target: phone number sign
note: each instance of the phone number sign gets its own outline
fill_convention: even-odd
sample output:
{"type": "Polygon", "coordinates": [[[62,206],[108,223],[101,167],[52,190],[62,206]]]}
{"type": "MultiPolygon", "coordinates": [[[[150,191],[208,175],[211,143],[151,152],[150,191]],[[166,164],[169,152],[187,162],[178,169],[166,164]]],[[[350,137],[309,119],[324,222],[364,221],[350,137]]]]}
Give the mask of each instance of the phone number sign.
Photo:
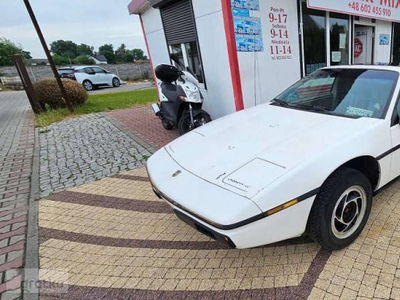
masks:
{"type": "Polygon", "coordinates": [[[354,15],[365,17],[378,19],[397,22],[400,22],[400,0],[308,0],[307,4],[309,8],[314,9],[330,11],[354,15]]]}

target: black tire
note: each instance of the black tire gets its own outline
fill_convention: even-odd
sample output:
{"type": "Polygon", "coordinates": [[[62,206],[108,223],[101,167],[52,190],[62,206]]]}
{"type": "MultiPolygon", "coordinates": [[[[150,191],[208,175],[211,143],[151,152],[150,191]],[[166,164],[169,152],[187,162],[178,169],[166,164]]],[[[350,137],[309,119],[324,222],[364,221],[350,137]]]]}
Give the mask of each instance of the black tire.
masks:
{"type": "Polygon", "coordinates": [[[166,120],[162,120],[162,124],[164,128],[164,129],[168,130],[172,130],[174,128],[173,124],[170,124],[172,123],[166,120]]]}
{"type": "Polygon", "coordinates": [[[372,189],[371,184],[367,177],[359,171],[348,168],[341,168],[328,178],[321,188],[314,202],[309,218],[307,229],[310,236],[314,241],[320,244],[325,248],[331,250],[337,250],[345,248],[353,242],[359,235],[365,226],[370,214],[372,203],[372,189]],[[348,220],[349,226],[353,223],[352,227],[345,227],[344,223],[339,220],[348,220]],[[354,205],[356,211],[361,211],[360,218],[355,217],[358,213],[354,213],[354,205]],[[342,197],[347,191],[355,189],[348,194],[348,198],[342,197]],[[348,200],[351,194],[353,198],[353,201],[348,200]],[[351,222],[353,213],[355,218],[351,222]],[[342,211],[340,218],[338,212],[342,211]],[[360,198],[356,197],[359,192],[360,198]],[[339,231],[344,228],[342,232],[339,231]]]}
{"type": "Polygon", "coordinates": [[[194,122],[195,124],[194,128],[190,128],[190,122],[191,124],[190,118],[190,114],[187,112],[184,113],[179,121],[178,126],[179,132],[182,136],[192,130],[202,126],[212,121],[212,120],[209,114],[204,111],[199,112],[194,118],[194,122]]]}
{"type": "Polygon", "coordinates": [[[83,87],[87,90],[85,91],[93,91],[94,89],[94,87],[91,81],[87,80],[86,80],[82,82],[83,87]]]}
{"type": "Polygon", "coordinates": [[[120,87],[121,83],[120,85],[120,80],[119,79],[115,77],[115,79],[114,77],[112,81],[113,87],[120,87]]]}

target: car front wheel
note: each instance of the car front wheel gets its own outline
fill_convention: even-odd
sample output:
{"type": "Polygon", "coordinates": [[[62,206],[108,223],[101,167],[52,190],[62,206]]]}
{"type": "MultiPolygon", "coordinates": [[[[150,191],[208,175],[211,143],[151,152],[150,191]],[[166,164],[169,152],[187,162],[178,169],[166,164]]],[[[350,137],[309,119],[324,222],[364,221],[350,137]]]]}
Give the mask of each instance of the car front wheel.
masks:
{"type": "Polygon", "coordinates": [[[93,84],[89,81],[87,80],[83,82],[83,84],[84,88],[88,91],[92,91],[93,89],[93,84]]]}
{"type": "Polygon", "coordinates": [[[114,78],[112,82],[113,83],[113,87],[119,87],[120,85],[120,80],[118,78],[114,78]]]}
{"type": "Polygon", "coordinates": [[[313,240],[329,250],[337,250],[342,249],[351,244],[359,235],[365,226],[371,210],[372,202],[372,189],[371,184],[367,177],[359,171],[348,168],[342,168],[337,171],[326,180],[316,198],[310,214],[308,225],[308,233],[313,240]]]}

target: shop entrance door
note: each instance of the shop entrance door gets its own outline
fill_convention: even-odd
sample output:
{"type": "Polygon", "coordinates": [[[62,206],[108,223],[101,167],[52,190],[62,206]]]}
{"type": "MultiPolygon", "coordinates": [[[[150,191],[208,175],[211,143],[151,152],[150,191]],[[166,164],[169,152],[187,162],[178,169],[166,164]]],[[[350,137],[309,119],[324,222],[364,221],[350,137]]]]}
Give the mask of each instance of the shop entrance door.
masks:
{"type": "Polygon", "coordinates": [[[394,23],[394,27],[393,44],[393,50],[392,65],[397,66],[399,66],[400,64],[400,24],[398,23],[394,23]]]}
{"type": "Polygon", "coordinates": [[[370,26],[355,25],[354,36],[354,64],[369,65],[373,64],[373,51],[374,31],[374,27],[370,26]]]}

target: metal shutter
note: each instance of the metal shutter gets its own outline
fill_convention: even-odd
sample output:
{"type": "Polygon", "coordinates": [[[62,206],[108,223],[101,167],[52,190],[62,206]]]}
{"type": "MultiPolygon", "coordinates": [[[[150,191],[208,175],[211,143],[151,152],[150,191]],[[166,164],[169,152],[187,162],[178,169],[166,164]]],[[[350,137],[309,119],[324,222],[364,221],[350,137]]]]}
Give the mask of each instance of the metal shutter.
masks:
{"type": "Polygon", "coordinates": [[[174,3],[163,8],[161,8],[161,14],[165,33],[168,45],[171,45],[183,43],[192,42],[197,40],[195,21],[193,11],[190,0],[181,0],[181,1],[174,3]]]}

